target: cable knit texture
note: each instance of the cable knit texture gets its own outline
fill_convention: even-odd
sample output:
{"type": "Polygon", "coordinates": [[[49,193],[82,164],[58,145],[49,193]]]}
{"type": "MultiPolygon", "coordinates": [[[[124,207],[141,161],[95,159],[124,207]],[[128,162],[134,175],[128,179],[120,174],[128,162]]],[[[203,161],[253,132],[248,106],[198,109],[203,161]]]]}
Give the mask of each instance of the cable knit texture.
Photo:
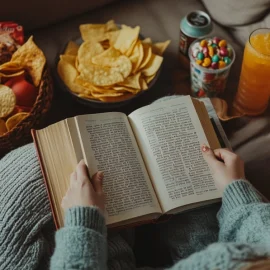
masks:
{"type": "Polygon", "coordinates": [[[82,226],[90,228],[97,231],[106,236],[106,232],[105,221],[98,208],[94,207],[89,211],[85,211],[84,207],[79,207],[76,209],[72,208],[68,209],[65,213],[65,226],[82,226]]]}
{"type": "Polygon", "coordinates": [[[43,181],[43,177],[40,170],[39,165],[33,145],[27,145],[10,153],[0,160],[0,269],[46,269],[48,266],[53,236],[52,230],[53,226],[47,193],[43,181]]]}
{"type": "Polygon", "coordinates": [[[96,207],[76,207],[68,210],[65,214],[65,227],[56,232],[56,248],[51,261],[51,269],[106,269],[107,260],[106,229],[105,220],[96,207]]]}
{"type": "MultiPolygon", "coordinates": [[[[261,198],[249,183],[244,180],[239,180],[232,183],[226,188],[223,198],[224,205],[219,214],[219,221],[220,229],[219,236],[220,242],[212,244],[202,251],[197,252],[185,259],[181,260],[169,269],[239,269],[248,264],[248,261],[268,256],[270,256],[270,205],[262,202],[261,198]]],[[[66,226],[57,233],[57,244],[55,254],[52,261],[51,269],[106,269],[106,265],[104,263],[107,259],[105,237],[100,234],[103,228],[94,229],[84,226],[74,228],[73,226],[66,226]],[[72,261],[71,259],[70,253],[73,255],[72,261]],[[77,263],[75,268],[73,262],[77,263]]],[[[135,269],[135,262],[132,251],[124,239],[117,235],[109,243],[109,248],[113,249],[114,254],[109,254],[115,259],[109,259],[109,269],[135,269]]],[[[71,211],[85,211],[90,212],[84,215],[89,218],[91,212],[93,218],[97,218],[96,213],[90,208],[75,208],[71,211]]],[[[182,245],[179,241],[178,245],[182,245]]]]}

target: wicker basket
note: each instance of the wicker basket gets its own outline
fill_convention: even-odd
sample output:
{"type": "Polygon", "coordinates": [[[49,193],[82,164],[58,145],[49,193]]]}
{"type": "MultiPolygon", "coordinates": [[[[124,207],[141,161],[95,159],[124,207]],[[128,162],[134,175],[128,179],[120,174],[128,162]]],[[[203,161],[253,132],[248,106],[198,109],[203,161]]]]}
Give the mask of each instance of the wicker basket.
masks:
{"type": "Polygon", "coordinates": [[[39,93],[33,108],[27,117],[24,119],[16,126],[10,131],[6,133],[2,136],[0,136],[0,159],[4,155],[11,150],[15,148],[23,145],[27,143],[31,142],[32,138],[31,137],[31,128],[38,128],[40,125],[51,105],[53,94],[53,87],[52,78],[50,74],[49,70],[47,66],[45,66],[43,73],[41,82],[39,88],[39,93]]]}

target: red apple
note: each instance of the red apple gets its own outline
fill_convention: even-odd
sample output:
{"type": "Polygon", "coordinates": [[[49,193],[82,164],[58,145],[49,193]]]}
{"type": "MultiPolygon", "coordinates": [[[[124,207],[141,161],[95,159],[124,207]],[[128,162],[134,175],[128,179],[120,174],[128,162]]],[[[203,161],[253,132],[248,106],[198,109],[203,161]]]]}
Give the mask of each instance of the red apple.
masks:
{"type": "Polygon", "coordinates": [[[36,100],[38,93],[38,89],[35,87],[30,83],[24,79],[24,76],[18,76],[7,81],[5,84],[6,85],[12,89],[16,97],[16,105],[26,107],[32,107],[34,104],[36,100]]]}
{"type": "Polygon", "coordinates": [[[24,74],[17,76],[12,78],[5,82],[5,85],[11,88],[14,83],[25,79],[25,78],[24,74]]]}

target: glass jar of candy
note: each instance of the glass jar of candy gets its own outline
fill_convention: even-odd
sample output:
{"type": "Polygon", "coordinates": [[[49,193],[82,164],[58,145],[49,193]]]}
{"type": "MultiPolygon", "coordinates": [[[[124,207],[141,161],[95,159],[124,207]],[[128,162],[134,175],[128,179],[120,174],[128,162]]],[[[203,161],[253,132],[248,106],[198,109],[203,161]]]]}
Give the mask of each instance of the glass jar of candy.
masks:
{"type": "Polygon", "coordinates": [[[234,62],[235,58],[235,52],[232,46],[224,39],[217,37],[205,37],[207,38],[199,39],[195,40],[191,45],[189,49],[189,53],[191,76],[191,88],[192,96],[199,97],[215,97],[219,95],[224,92],[231,67],[234,62]]]}

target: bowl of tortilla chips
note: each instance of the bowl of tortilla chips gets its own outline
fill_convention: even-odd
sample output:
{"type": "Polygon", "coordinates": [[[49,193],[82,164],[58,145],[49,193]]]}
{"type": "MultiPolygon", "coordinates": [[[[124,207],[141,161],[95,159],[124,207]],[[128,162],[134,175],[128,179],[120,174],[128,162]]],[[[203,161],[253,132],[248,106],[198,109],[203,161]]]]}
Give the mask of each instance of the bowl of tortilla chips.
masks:
{"type": "Polygon", "coordinates": [[[170,42],[169,40],[164,42],[152,43],[151,39],[142,37],[139,26],[133,27],[115,24],[113,19],[105,24],[84,24],[79,26],[81,37],[68,42],[56,61],[57,70],[56,76],[63,89],[67,91],[74,97],[82,103],[96,107],[106,107],[119,106],[127,103],[133,99],[139,96],[152,87],[159,76],[163,60],[163,54],[170,42]]]}
{"type": "MultiPolygon", "coordinates": [[[[53,91],[52,79],[46,63],[46,59],[42,51],[35,43],[32,36],[16,50],[9,61],[0,65],[0,158],[8,151],[31,141],[31,129],[40,127],[41,123],[49,109],[52,101],[53,91]],[[14,87],[9,85],[10,80],[19,80],[22,75],[24,79],[36,89],[36,95],[31,106],[27,107],[23,106],[19,103],[19,98],[22,99],[22,97],[18,91],[14,87]]],[[[24,98],[27,100],[29,96],[25,94],[24,98]]]]}

